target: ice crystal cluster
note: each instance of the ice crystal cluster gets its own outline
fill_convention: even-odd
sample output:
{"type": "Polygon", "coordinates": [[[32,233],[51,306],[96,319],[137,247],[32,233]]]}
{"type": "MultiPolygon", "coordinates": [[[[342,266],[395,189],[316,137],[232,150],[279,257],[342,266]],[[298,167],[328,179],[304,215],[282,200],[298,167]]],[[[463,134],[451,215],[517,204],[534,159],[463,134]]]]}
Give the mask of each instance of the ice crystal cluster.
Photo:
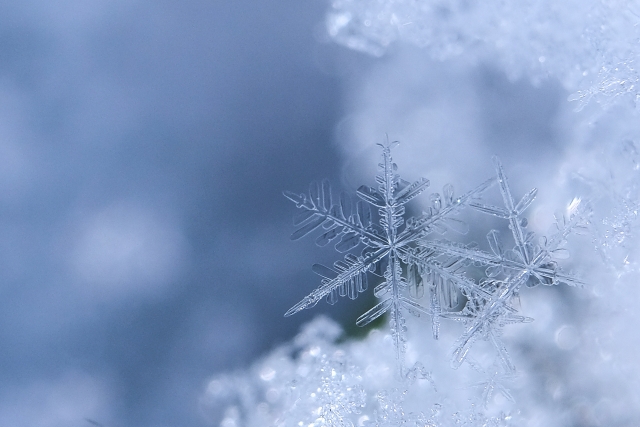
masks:
{"type": "Polygon", "coordinates": [[[462,0],[421,1],[405,0],[370,1],[365,0],[334,0],[326,22],[328,33],[340,44],[378,56],[383,54],[392,43],[399,41],[423,47],[432,57],[442,59],[463,55],[473,60],[482,59],[498,64],[513,78],[525,75],[536,81],[548,76],[558,78],[572,94],[569,99],[577,102],[577,109],[581,108],[593,98],[605,104],[620,96],[627,97],[634,103],[640,101],[640,72],[637,58],[640,53],[640,4],[634,0],[598,0],[576,1],[527,0],[518,2],[496,1],[477,2],[462,0]]]}
{"type": "Polygon", "coordinates": [[[336,261],[332,268],[319,264],[313,266],[314,271],[322,277],[322,285],[285,313],[289,315],[314,305],[324,297],[333,305],[341,295],[354,299],[367,288],[367,273],[371,272],[383,278],[382,283],[376,285],[372,292],[380,302],[359,317],[356,323],[362,327],[386,313],[389,317],[391,334],[401,375],[406,344],[406,314],[430,316],[433,339],[438,339],[441,319],[450,319],[462,322],[466,330],[455,344],[451,360],[452,367],[457,368],[463,363],[474,341],[480,337],[490,342],[507,373],[516,370],[500,337],[502,328],[509,324],[528,322],[529,318],[519,315],[513,300],[517,301],[521,288],[564,283],[574,286],[582,282],[562,272],[556,260],[569,257],[565,246],[567,236],[576,229],[586,229],[588,219],[578,201],[570,207],[568,215],[557,218],[556,229],[552,237],[539,237],[526,229],[527,221],[523,214],[535,198],[538,189],[533,189],[517,200],[512,195],[505,172],[498,158],[493,158],[497,175],[459,197],[455,197],[453,187],[445,184],[442,193],[431,193],[430,206],[420,215],[405,219],[408,202],[422,193],[430,184],[424,177],[411,184],[401,178],[391,155],[392,144],[382,145],[382,159],[376,179],[379,187],[360,186],[357,191],[359,199],[352,214],[352,203],[345,193],[334,201],[329,183],[312,183],[308,194],[284,193],[300,209],[293,222],[300,226],[290,237],[295,240],[322,229],[316,242],[320,247],[334,241],[337,252],[347,252],[360,246],[364,247],[360,254],[347,253],[343,260],[336,261]],[[467,244],[438,239],[448,233],[466,234],[469,226],[459,218],[460,210],[466,206],[507,221],[515,246],[505,250],[500,232],[493,229],[486,236],[491,251],[482,251],[473,241],[467,244]],[[488,205],[480,196],[496,182],[500,190],[503,206],[488,205]],[[484,268],[484,277],[475,280],[465,271],[469,268],[484,268]],[[460,300],[466,301],[461,311],[457,310],[460,300]],[[378,221],[373,221],[372,209],[376,214],[378,221]]]}

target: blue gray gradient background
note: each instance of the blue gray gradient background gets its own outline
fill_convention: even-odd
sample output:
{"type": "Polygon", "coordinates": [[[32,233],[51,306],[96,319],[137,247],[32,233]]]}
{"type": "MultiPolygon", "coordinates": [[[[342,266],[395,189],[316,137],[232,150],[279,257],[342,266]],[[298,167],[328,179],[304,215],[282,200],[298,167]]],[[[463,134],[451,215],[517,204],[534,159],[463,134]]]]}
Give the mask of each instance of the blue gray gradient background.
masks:
{"type": "Polygon", "coordinates": [[[333,64],[343,48],[318,42],[315,28],[322,23],[326,3],[319,1],[224,2],[220,1],[38,1],[0,2],[0,346],[0,425],[89,427],[91,419],[105,426],[195,426],[208,424],[198,411],[198,399],[209,377],[219,371],[245,367],[258,355],[291,337],[305,318],[284,319],[282,315],[308,288],[291,293],[294,284],[315,280],[308,266],[318,257],[312,245],[292,245],[288,240],[293,209],[280,192],[286,188],[303,191],[310,180],[337,175],[338,161],[332,130],[340,114],[340,79],[333,64]]]}
{"type": "MultiPolygon", "coordinates": [[[[217,372],[245,368],[254,358],[294,335],[301,323],[320,311],[342,319],[341,308],[357,311],[351,302],[286,319],[281,315],[318,283],[309,266],[333,255],[317,251],[310,242],[290,243],[292,204],[282,196],[282,189],[304,192],[309,181],[328,177],[338,183],[342,165],[338,124],[345,114],[345,87],[352,87],[375,60],[321,40],[325,1],[133,1],[0,1],[0,346],[0,424],[15,427],[89,427],[94,420],[106,427],[197,426],[210,424],[197,405],[207,379],[217,372]]],[[[559,100],[557,87],[535,90],[527,85],[508,86],[504,78],[486,71],[475,85],[486,91],[483,121],[487,141],[511,139],[526,147],[539,136],[554,148],[557,141],[544,127],[556,109],[540,109],[546,98],[559,100]],[[490,98],[506,87],[514,104],[490,98]]]]}

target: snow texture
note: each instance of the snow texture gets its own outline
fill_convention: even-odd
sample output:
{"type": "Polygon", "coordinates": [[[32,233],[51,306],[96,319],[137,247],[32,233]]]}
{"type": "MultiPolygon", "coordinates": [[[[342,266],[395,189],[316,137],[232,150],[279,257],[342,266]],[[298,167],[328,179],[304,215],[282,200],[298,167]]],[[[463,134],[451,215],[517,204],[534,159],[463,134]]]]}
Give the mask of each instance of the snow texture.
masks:
{"type": "Polygon", "coordinates": [[[501,1],[471,2],[464,0],[446,0],[423,2],[408,0],[381,1],[353,0],[334,0],[326,20],[327,32],[337,43],[380,57],[396,40],[423,47],[433,58],[444,59],[462,55],[473,61],[487,59],[503,68],[513,79],[525,75],[536,81],[551,76],[558,78],[572,94],[568,97],[581,109],[593,98],[607,106],[621,96],[636,104],[640,99],[640,78],[637,61],[640,49],[640,6],[634,0],[605,0],[571,1],[530,0],[514,3],[501,1]]]}
{"type": "MultiPolygon", "coordinates": [[[[233,375],[222,375],[211,380],[201,402],[201,408],[207,413],[223,412],[220,426],[228,427],[241,426],[279,426],[386,427],[397,426],[418,427],[486,425],[495,427],[507,425],[512,416],[502,413],[491,416],[480,407],[464,405],[464,400],[470,396],[471,387],[466,387],[449,396],[438,391],[430,374],[417,375],[410,381],[395,384],[401,387],[383,388],[389,384],[394,384],[394,355],[387,344],[387,337],[378,331],[373,330],[365,341],[340,344],[335,342],[341,332],[335,323],[324,317],[319,317],[304,327],[292,343],[279,348],[253,366],[251,371],[233,375]],[[464,410],[455,410],[457,406],[466,406],[464,410]]],[[[424,371],[418,364],[415,370],[424,371]]]]}

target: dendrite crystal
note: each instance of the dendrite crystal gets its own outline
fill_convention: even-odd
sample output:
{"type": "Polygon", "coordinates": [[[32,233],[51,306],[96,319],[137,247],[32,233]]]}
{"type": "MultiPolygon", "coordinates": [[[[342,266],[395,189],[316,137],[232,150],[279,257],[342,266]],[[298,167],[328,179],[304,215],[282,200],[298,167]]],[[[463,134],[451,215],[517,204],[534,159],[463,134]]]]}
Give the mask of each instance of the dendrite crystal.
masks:
{"type": "Polygon", "coordinates": [[[497,157],[493,158],[496,175],[459,197],[455,197],[452,185],[445,185],[441,194],[432,193],[429,207],[420,215],[406,218],[406,204],[426,190],[430,182],[423,177],[412,184],[402,179],[390,153],[396,143],[381,144],[382,158],[376,178],[377,188],[362,185],[357,191],[359,199],[354,207],[345,193],[335,201],[328,181],[312,184],[308,194],[284,193],[300,209],[293,222],[299,227],[290,238],[297,240],[317,230],[322,230],[315,242],[321,247],[335,241],[335,250],[347,254],[331,267],[315,264],[312,270],[322,277],[321,285],[287,312],[287,316],[314,305],[323,298],[333,305],[341,295],[354,299],[368,288],[368,272],[381,277],[382,281],[375,284],[373,293],[380,301],[356,320],[357,326],[364,326],[381,316],[387,314],[401,377],[405,375],[404,356],[406,349],[406,314],[431,316],[432,337],[438,339],[441,318],[464,322],[465,331],[455,344],[452,352],[451,365],[455,368],[460,367],[474,341],[480,337],[492,344],[506,372],[514,372],[515,367],[500,337],[506,324],[530,322],[530,318],[517,314],[518,309],[513,303],[522,288],[563,283],[574,286],[583,284],[578,279],[563,272],[557,261],[568,258],[565,246],[568,235],[587,226],[588,216],[583,206],[575,205],[567,215],[556,218],[556,231],[549,237],[539,237],[527,229],[527,221],[523,214],[536,198],[537,190],[533,189],[517,200],[513,197],[504,168],[497,157]],[[490,230],[487,235],[490,251],[483,251],[473,242],[466,244],[442,239],[453,232],[463,235],[468,233],[468,225],[458,217],[462,208],[469,208],[507,221],[515,246],[507,251],[497,230],[490,230]],[[497,182],[502,197],[503,207],[486,204],[480,197],[497,182]],[[475,278],[483,268],[483,277],[475,278]]]}

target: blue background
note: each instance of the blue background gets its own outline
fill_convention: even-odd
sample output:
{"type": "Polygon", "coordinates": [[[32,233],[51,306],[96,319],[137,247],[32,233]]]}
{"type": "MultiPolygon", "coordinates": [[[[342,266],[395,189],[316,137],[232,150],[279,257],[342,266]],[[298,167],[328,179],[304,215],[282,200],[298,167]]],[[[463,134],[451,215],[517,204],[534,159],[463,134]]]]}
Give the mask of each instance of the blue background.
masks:
{"type": "Polygon", "coordinates": [[[282,196],[282,189],[304,191],[310,180],[337,177],[338,159],[333,130],[341,114],[341,84],[371,60],[322,40],[325,3],[282,0],[265,2],[177,1],[36,1],[0,2],[0,346],[0,419],[15,426],[90,426],[92,420],[104,426],[187,426],[208,425],[198,408],[198,399],[211,375],[221,371],[246,367],[255,357],[291,337],[310,313],[287,319],[281,315],[311,289],[316,280],[309,266],[319,259],[313,245],[290,243],[292,204],[282,196]]]}

